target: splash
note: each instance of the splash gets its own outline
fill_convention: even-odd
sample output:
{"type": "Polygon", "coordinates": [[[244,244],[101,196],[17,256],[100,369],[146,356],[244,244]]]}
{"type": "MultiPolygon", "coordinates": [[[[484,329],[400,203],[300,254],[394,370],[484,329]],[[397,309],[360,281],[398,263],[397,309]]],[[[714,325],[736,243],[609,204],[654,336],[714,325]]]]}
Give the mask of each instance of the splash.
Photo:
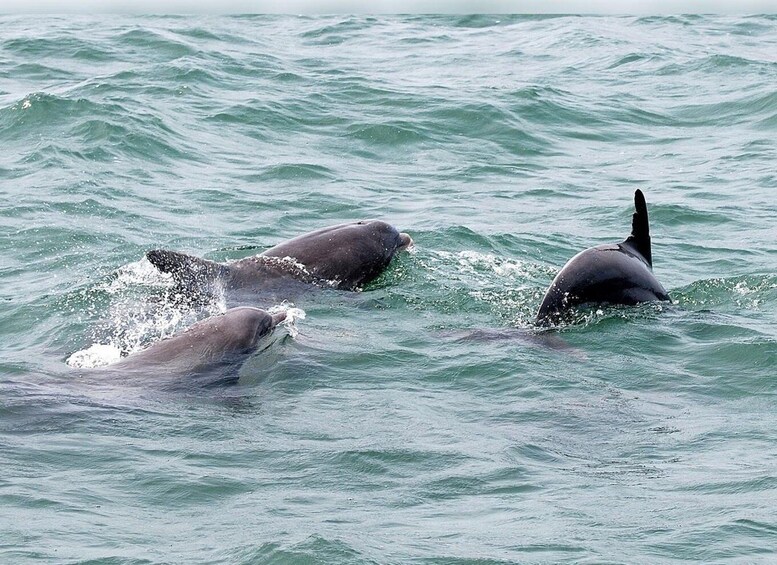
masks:
{"type": "Polygon", "coordinates": [[[205,302],[194,302],[177,292],[175,284],[170,275],[159,272],[146,258],[121,267],[110,279],[96,285],[95,290],[109,297],[107,313],[91,332],[91,345],[71,355],[66,361],[71,367],[100,367],[117,361],[122,357],[144,349],[153,343],[171,336],[201,319],[227,311],[223,292],[217,292],[205,302]]]}
{"type": "Polygon", "coordinates": [[[145,258],[140,261],[126,265],[119,270],[115,279],[107,286],[106,291],[113,296],[107,319],[98,330],[101,334],[101,338],[119,349],[126,355],[145,348],[152,342],[169,337],[202,318],[226,312],[226,304],[223,292],[216,292],[203,303],[192,301],[178,292],[171,276],[160,272],[145,258]]]}
{"type": "Polygon", "coordinates": [[[143,259],[123,266],[118,269],[114,279],[101,285],[100,288],[109,294],[114,295],[127,291],[131,287],[136,286],[150,288],[172,288],[174,284],[172,275],[160,272],[153,264],[144,257],[143,259]]]}
{"type": "Polygon", "coordinates": [[[463,268],[472,270],[474,272],[483,270],[492,272],[499,277],[521,277],[530,274],[526,263],[522,261],[505,259],[492,254],[483,253],[472,251],[462,251],[457,254],[458,258],[458,264],[463,268]]]}
{"type": "Polygon", "coordinates": [[[307,270],[305,265],[299,262],[294,258],[289,256],[281,257],[257,255],[255,257],[256,261],[265,265],[282,269],[302,279],[311,278],[314,276],[307,270]]]}
{"type": "Polygon", "coordinates": [[[506,283],[514,287],[517,283],[520,287],[532,286],[535,280],[544,280],[555,275],[555,270],[533,262],[507,258],[490,253],[486,253],[470,250],[466,250],[458,252],[435,251],[429,256],[426,262],[422,262],[423,266],[433,272],[444,274],[447,279],[459,281],[476,288],[504,287],[506,283]]]}
{"type": "Polygon", "coordinates": [[[294,307],[293,303],[285,301],[280,304],[267,309],[268,313],[273,314],[284,311],[286,312],[286,318],[281,324],[286,330],[289,336],[293,339],[299,335],[299,330],[296,324],[297,320],[303,320],[307,317],[305,311],[299,308],[294,307]]]}
{"type": "Polygon", "coordinates": [[[279,269],[291,275],[298,280],[304,281],[324,287],[338,288],[342,281],[338,278],[332,279],[325,279],[310,272],[305,265],[299,262],[294,258],[290,256],[281,257],[257,255],[253,257],[256,262],[277,269],[279,269]]]}
{"type": "Polygon", "coordinates": [[[113,345],[96,343],[85,349],[73,353],[66,361],[67,365],[74,368],[93,368],[105,366],[117,362],[121,359],[121,350],[113,345]]]}

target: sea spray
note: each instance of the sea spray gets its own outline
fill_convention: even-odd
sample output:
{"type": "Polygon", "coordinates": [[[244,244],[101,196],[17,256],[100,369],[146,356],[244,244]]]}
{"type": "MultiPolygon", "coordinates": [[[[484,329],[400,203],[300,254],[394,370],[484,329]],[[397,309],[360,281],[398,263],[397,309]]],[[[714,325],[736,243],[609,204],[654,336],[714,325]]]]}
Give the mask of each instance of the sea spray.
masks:
{"type": "Polygon", "coordinates": [[[286,311],[286,318],[281,324],[286,330],[292,339],[296,338],[299,333],[299,330],[296,324],[297,320],[303,320],[307,317],[305,311],[299,308],[294,307],[295,304],[285,301],[278,305],[268,308],[268,313],[273,314],[283,311],[286,311]]]}
{"type": "Polygon", "coordinates": [[[96,368],[112,364],[118,362],[121,358],[121,350],[113,345],[96,343],[87,348],[73,353],[66,361],[67,365],[74,368],[96,368]]]}

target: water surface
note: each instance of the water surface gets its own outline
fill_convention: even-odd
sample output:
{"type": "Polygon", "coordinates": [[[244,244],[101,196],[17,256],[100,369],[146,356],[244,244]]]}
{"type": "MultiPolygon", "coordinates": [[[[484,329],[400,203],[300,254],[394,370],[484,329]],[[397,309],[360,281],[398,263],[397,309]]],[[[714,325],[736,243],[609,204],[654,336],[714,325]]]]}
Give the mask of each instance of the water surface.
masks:
{"type": "Polygon", "coordinates": [[[0,506],[0,561],[17,563],[285,563],[772,562],[777,531],[777,380],[777,236],[774,191],[777,181],[777,18],[764,16],[592,17],[455,16],[307,17],[111,17],[0,17],[0,506]],[[361,292],[314,291],[295,301],[307,314],[294,338],[284,329],[242,368],[237,386],[102,381],[66,367],[68,356],[95,343],[111,343],[126,351],[141,348],[225,307],[218,299],[204,309],[180,307],[165,300],[165,281],[141,260],[146,249],[164,247],[223,261],[245,257],[293,236],[334,223],[374,216],[412,234],[417,247],[361,292]],[[586,310],[558,333],[563,348],[525,337],[546,287],[567,259],[589,245],[619,241],[628,234],[636,187],[645,192],[651,216],[655,273],[673,297],[672,304],[586,310]]]}

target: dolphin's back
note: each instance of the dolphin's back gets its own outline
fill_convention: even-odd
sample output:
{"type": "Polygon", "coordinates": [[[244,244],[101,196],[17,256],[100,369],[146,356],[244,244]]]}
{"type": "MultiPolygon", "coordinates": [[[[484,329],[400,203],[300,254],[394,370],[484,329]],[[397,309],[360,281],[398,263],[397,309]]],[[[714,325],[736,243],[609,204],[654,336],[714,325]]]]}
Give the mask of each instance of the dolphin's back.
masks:
{"type": "Polygon", "coordinates": [[[558,322],[563,312],[575,306],[590,303],[604,303],[630,305],[650,301],[669,300],[669,295],[654,275],[650,267],[643,257],[632,250],[630,246],[623,244],[599,246],[585,250],[575,256],[565,265],[552,282],[537,313],[537,322],[542,324],[558,322]]]}
{"type": "Polygon", "coordinates": [[[398,248],[402,246],[401,235],[396,228],[385,222],[377,220],[355,222],[328,227],[302,235],[262,252],[261,257],[291,258],[304,267],[310,275],[340,289],[354,289],[373,280],[387,267],[398,248]]]}
{"type": "Polygon", "coordinates": [[[540,325],[559,323],[564,311],[577,305],[589,303],[603,303],[629,305],[650,301],[669,300],[669,295],[652,273],[652,253],[647,206],[642,190],[636,189],[634,196],[635,211],[632,217],[632,227],[630,235],[621,243],[597,246],[580,252],[567,262],[552,282],[544,297],[536,316],[535,322],[540,325]]]}

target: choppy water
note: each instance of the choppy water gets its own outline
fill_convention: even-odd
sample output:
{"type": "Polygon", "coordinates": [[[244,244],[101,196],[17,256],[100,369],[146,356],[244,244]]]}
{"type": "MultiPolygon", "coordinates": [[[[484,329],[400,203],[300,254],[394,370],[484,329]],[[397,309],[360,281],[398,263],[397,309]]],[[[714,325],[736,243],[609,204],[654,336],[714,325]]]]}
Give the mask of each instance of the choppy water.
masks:
{"type": "Polygon", "coordinates": [[[0,561],[68,563],[279,563],[774,562],[777,552],[777,203],[777,19],[773,17],[158,17],[0,17],[0,561]],[[417,247],[361,293],[314,292],[295,303],[307,313],[293,339],[286,329],[243,367],[238,386],[143,387],[83,378],[64,364],[69,355],[98,342],[136,350],[204,315],[164,301],[164,282],[141,259],[147,248],[167,247],[222,260],[240,258],[319,226],[368,217],[384,218],[414,237],[417,247]],[[588,312],[559,333],[567,347],[559,349],[521,339],[489,339],[528,326],[554,273],[578,250],[627,235],[635,188],[645,191],[651,215],[655,273],[674,297],[674,304],[588,312]]]}

